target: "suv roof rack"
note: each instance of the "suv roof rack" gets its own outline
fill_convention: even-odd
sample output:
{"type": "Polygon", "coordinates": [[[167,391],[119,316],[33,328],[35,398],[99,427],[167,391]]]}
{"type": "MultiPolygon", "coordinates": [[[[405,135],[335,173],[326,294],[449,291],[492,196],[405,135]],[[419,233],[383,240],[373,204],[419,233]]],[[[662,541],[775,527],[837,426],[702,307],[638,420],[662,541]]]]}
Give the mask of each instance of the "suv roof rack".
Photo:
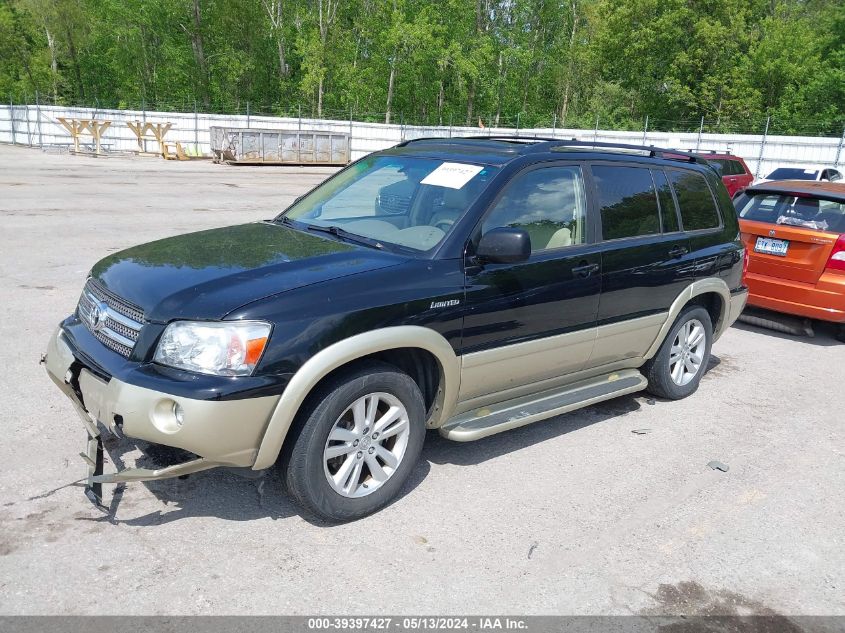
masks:
{"type": "Polygon", "coordinates": [[[520,153],[562,150],[569,148],[596,148],[608,150],[642,152],[652,157],[674,160],[681,160],[710,166],[706,159],[695,153],[690,151],[631,144],[590,141],[580,141],[576,139],[565,139],[542,137],[524,137],[505,135],[493,135],[491,136],[475,136],[444,138],[440,137],[431,137],[407,140],[398,146],[405,146],[411,143],[422,142],[440,142],[451,143],[471,141],[477,142],[490,141],[496,141],[510,143],[521,147],[520,153]]]}

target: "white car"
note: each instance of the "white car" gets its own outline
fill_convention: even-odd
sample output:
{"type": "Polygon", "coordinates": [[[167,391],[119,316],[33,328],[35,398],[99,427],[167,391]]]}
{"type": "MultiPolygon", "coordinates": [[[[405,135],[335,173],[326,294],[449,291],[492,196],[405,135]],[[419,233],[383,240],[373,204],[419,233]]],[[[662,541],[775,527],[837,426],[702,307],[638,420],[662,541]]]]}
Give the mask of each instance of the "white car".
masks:
{"type": "Polygon", "coordinates": [[[843,180],[843,174],[837,169],[821,166],[812,166],[810,167],[779,167],[769,173],[766,177],[755,182],[754,184],[758,184],[776,180],[796,180],[819,181],[826,181],[831,182],[843,180]]]}

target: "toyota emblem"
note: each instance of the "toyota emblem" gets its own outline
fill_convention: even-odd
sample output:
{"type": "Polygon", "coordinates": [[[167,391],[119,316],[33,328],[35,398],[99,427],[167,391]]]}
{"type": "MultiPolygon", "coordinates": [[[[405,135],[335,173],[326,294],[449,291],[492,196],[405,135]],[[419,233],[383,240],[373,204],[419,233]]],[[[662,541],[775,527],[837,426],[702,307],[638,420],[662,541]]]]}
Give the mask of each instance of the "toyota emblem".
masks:
{"type": "Polygon", "coordinates": [[[108,311],[108,305],[104,302],[98,302],[93,305],[89,315],[89,323],[92,331],[97,332],[101,331],[105,327],[108,311]]]}

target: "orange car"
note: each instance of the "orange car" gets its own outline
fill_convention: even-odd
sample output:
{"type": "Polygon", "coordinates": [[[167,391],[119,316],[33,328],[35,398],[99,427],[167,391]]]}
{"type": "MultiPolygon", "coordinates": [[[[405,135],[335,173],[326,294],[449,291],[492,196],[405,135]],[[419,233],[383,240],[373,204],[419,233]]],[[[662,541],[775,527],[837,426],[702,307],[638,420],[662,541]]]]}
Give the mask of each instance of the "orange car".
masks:
{"type": "Polygon", "coordinates": [[[845,341],[845,183],[794,181],[771,181],[749,187],[734,199],[739,218],[741,237],[747,252],[745,282],[749,289],[748,304],[793,315],[839,323],[839,339],[845,341]]]}

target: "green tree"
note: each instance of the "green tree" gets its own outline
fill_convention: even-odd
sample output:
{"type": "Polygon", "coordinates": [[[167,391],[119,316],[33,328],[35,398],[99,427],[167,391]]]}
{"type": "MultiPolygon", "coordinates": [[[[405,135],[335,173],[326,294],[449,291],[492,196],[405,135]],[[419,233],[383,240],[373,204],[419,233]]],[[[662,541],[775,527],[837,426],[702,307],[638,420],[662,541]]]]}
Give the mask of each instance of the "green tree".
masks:
{"type": "Polygon", "coordinates": [[[838,134],[845,119],[845,3],[837,0],[416,0],[0,0],[0,89],[16,100],[31,99],[36,92],[59,103],[189,110],[197,101],[203,109],[242,113],[249,102],[253,111],[291,113],[299,102],[314,116],[337,116],[338,111],[375,120],[395,121],[401,113],[407,122],[500,125],[547,125],[592,127],[598,118],[602,126],[638,129],[648,114],[651,128],[689,129],[705,116],[710,129],[754,129],[770,114],[774,131],[838,134]]]}

